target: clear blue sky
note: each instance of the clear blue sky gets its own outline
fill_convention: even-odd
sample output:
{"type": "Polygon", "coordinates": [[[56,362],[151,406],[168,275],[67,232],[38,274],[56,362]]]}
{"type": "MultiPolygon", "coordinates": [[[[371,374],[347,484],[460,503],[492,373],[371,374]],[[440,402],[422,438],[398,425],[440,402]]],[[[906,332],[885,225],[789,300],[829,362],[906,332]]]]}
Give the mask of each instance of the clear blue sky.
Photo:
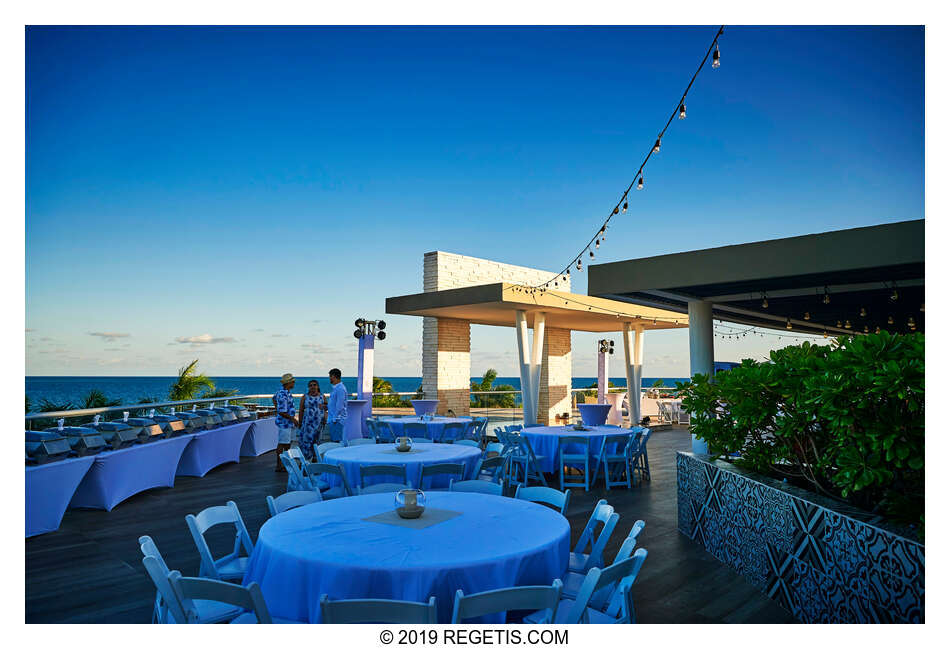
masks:
{"type": "MultiPolygon", "coordinates": [[[[557,271],[586,243],[628,182],[716,32],[714,27],[679,28],[32,28],[27,30],[26,105],[26,361],[28,374],[169,374],[194,356],[214,375],[320,374],[333,365],[354,374],[356,358],[352,321],[357,315],[384,317],[384,297],[421,291],[422,253],[438,249],[557,271]]],[[[598,262],[924,217],[924,38],[922,28],[727,28],[721,39],[722,67],[702,70],[687,100],[688,118],[674,121],[625,217],[616,220],[598,262]]],[[[420,375],[421,319],[391,316],[388,339],[377,346],[377,375],[420,375]]],[[[649,334],[646,343],[644,376],[681,376],[688,373],[686,335],[683,331],[649,334]]],[[[502,375],[516,375],[512,328],[473,327],[473,372],[494,364],[502,375]]],[[[775,341],[716,342],[720,360],[761,356],[775,341]]],[[[594,335],[574,334],[575,376],[594,372],[594,335]]],[[[575,278],[573,291],[586,293],[585,274],[575,278]]]]}

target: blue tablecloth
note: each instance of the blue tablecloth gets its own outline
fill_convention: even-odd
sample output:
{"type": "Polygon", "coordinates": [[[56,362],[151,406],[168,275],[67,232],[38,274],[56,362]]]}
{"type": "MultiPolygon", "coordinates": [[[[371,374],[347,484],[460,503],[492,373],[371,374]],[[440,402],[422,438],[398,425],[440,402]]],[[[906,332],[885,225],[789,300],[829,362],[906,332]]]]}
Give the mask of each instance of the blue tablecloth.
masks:
{"type": "Polygon", "coordinates": [[[64,513],[79,484],[94,462],[95,456],[87,456],[67,459],[37,466],[26,466],[25,487],[26,538],[36,535],[57,530],[64,513]]]}
{"type": "Polygon", "coordinates": [[[233,462],[239,462],[243,441],[251,422],[239,422],[195,434],[193,439],[182,455],[178,466],[177,475],[202,477],[212,469],[222,464],[233,462]]]}
{"type": "MultiPolygon", "coordinates": [[[[559,437],[586,437],[588,441],[588,450],[591,460],[591,471],[595,470],[594,463],[600,452],[605,435],[630,435],[630,430],[606,426],[591,427],[591,431],[577,431],[569,426],[551,426],[549,427],[531,427],[522,431],[523,436],[527,439],[539,461],[541,469],[546,473],[551,473],[557,471],[556,460],[558,451],[559,437]]],[[[567,446],[567,451],[573,453],[581,453],[578,443],[567,446]]]]}
{"type": "Polygon", "coordinates": [[[251,424],[244,437],[240,451],[240,456],[258,456],[266,452],[276,449],[278,442],[278,430],[275,416],[262,419],[254,420],[251,424]]]}
{"type": "Polygon", "coordinates": [[[457,588],[469,593],[522,585],[548,585],[566,571],[569,552],[570,528],[566,518],[544,506],[511,498],[459,492],[430,492],[427,507],[462,512],[458,516],[420,530],[361,520],[393,509],[393,493],[377,494],[324,501],[285,512],[268,520],[261,528],[243,583],[258,582],[272,616],[307,622],[320,622],[319,598],[325,592],[331,599],[384,598],[423,602],[436,595],[439,623],[449,623],[457,588]]]}
{"type": "Polygon", "coordinates": [[[179,461],[185,448],[192,440],[193,434],[186,435],[139,444],[123,449],[103,452],[96,455],[93,464],[81,482],[70,502],[70,508],[89,508],[111,510],[119,503],[133,495],[151,488],[173,486],[179,461]]]}
{"type": "MultiPolygon", "coordinates": [[[[355,491],[360,485],[360,465],[406,465],[409,484],[418,489],[422,466],[445,463],[461,463],[465,465],[464,479],[470,478],[481,455],[480,449],[471,446],[451,444],[416,443],[410,452],[397,452],[393,444],[369,444],[332,449],[325,454],[324,461],[342,467],[351,488],[355,491]]],[[[433,476],[428,486],[437,488],[448,487],[449,476],[433,476]]],[[[385,476],[367,477],[367,485],[383,482],[393,482],[393,478],[385,476]]],[[[337,483],[331,479],[330,484],[337,483]]]]}
{"type": "MultiPolygon", "coordinates": [[[[409,417],[395,418],[381,417],[380,421],[389,423],[396,437],[403,435],[405,424],[410,423],[426,423],[426,438],[431,439],[440,440],[441,438],[444,426],[448,423],[458,423],[467,424],[473,420],[469,417],[460,417],[456,418],[446,417],[441,417],[424,421],[419,417],[409,417]]],[[[411,436],[419,436],[417,433],[411,436]]]]}

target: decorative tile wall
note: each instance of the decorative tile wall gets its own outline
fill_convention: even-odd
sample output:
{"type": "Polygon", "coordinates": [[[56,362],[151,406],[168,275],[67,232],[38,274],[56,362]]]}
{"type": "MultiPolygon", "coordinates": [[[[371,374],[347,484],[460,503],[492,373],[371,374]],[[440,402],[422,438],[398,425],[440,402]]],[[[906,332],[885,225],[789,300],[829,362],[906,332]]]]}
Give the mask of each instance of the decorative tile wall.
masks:
{"type": "Polygon", "coordinates": [[[810,623],[922,623],[924,619],[924,545],[889,528],[879,519],[800,489],[744,471],[724,462],[710,462],[703,456],[682,452],[677,454],[678,524],[680,532],[703,545],[706,550],[735,570],[802,621],[810,623]]]}

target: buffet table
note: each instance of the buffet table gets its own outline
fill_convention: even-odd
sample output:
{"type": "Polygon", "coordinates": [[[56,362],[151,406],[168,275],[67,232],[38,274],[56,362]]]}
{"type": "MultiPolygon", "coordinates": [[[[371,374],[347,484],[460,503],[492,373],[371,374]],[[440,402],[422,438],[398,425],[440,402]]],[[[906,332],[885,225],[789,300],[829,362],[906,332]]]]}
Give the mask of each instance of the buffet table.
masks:
{"type": "Polygon", "coordinates": [[[41,465],[26,467],[25,493],[26,538],[58,529],[64,514],[78,486],[92,465],[96,456],[70,458],[41,465]]]}
{"type": "Polygon", "coordinates": [[[240,450],[240,456],[246,456],[255,457],[272,450],[276,449],[278,441],[278,429],[276,425],[276,417],[258,419],[253,421],[244,436],[240,450]]]}
{"type": "Polygon", "coordinates": [[[152,488],[173,486],[179,462],[186,447],[192,442],[194,434],[186,434],[171,438],[152,441],[122,449],[102,452],[95,456],[92,465],[81,481],[69,504],[69,508],[89,508],[111,510],[118,504],[133,495],[152,488]]]}
{"type": "Polygon", "coordinates": [[[239,461],[244,438],[252,422],[240,422],[193,434],[194,438],[184,451],[177,468],[177,475],[202,477],[212,469],[222,464],[239,461]]]}

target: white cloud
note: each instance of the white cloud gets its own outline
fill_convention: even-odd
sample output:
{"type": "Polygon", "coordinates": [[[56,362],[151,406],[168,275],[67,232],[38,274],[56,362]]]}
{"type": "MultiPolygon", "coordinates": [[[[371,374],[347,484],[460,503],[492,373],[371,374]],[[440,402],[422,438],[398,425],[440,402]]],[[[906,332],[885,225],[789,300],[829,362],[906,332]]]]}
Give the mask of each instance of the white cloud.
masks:
{"type": "Polygon", "coordinates": [[[112,342],[120,338],[126,338],[130,337],[130,333],[108,332],[90,332],[88,335],[102,338],[108,342],[112,342]]]}
{"type": "Polygon", "coordinates": [[[278,338],[284,337],[288,337],[288,334],[278,334],[274,333],[276,334],[271,334],[271,337],[278,338]]]}
{"type": "Polygon", "coordinates": [[[175,338],[175,342],[185,344],[201,345],[206,344],[231,343],[236,342],[236,339],[232,337],[215,337],[210,334],[205,333],[197,336],[184,337],[184,336],[175,338]]]}

